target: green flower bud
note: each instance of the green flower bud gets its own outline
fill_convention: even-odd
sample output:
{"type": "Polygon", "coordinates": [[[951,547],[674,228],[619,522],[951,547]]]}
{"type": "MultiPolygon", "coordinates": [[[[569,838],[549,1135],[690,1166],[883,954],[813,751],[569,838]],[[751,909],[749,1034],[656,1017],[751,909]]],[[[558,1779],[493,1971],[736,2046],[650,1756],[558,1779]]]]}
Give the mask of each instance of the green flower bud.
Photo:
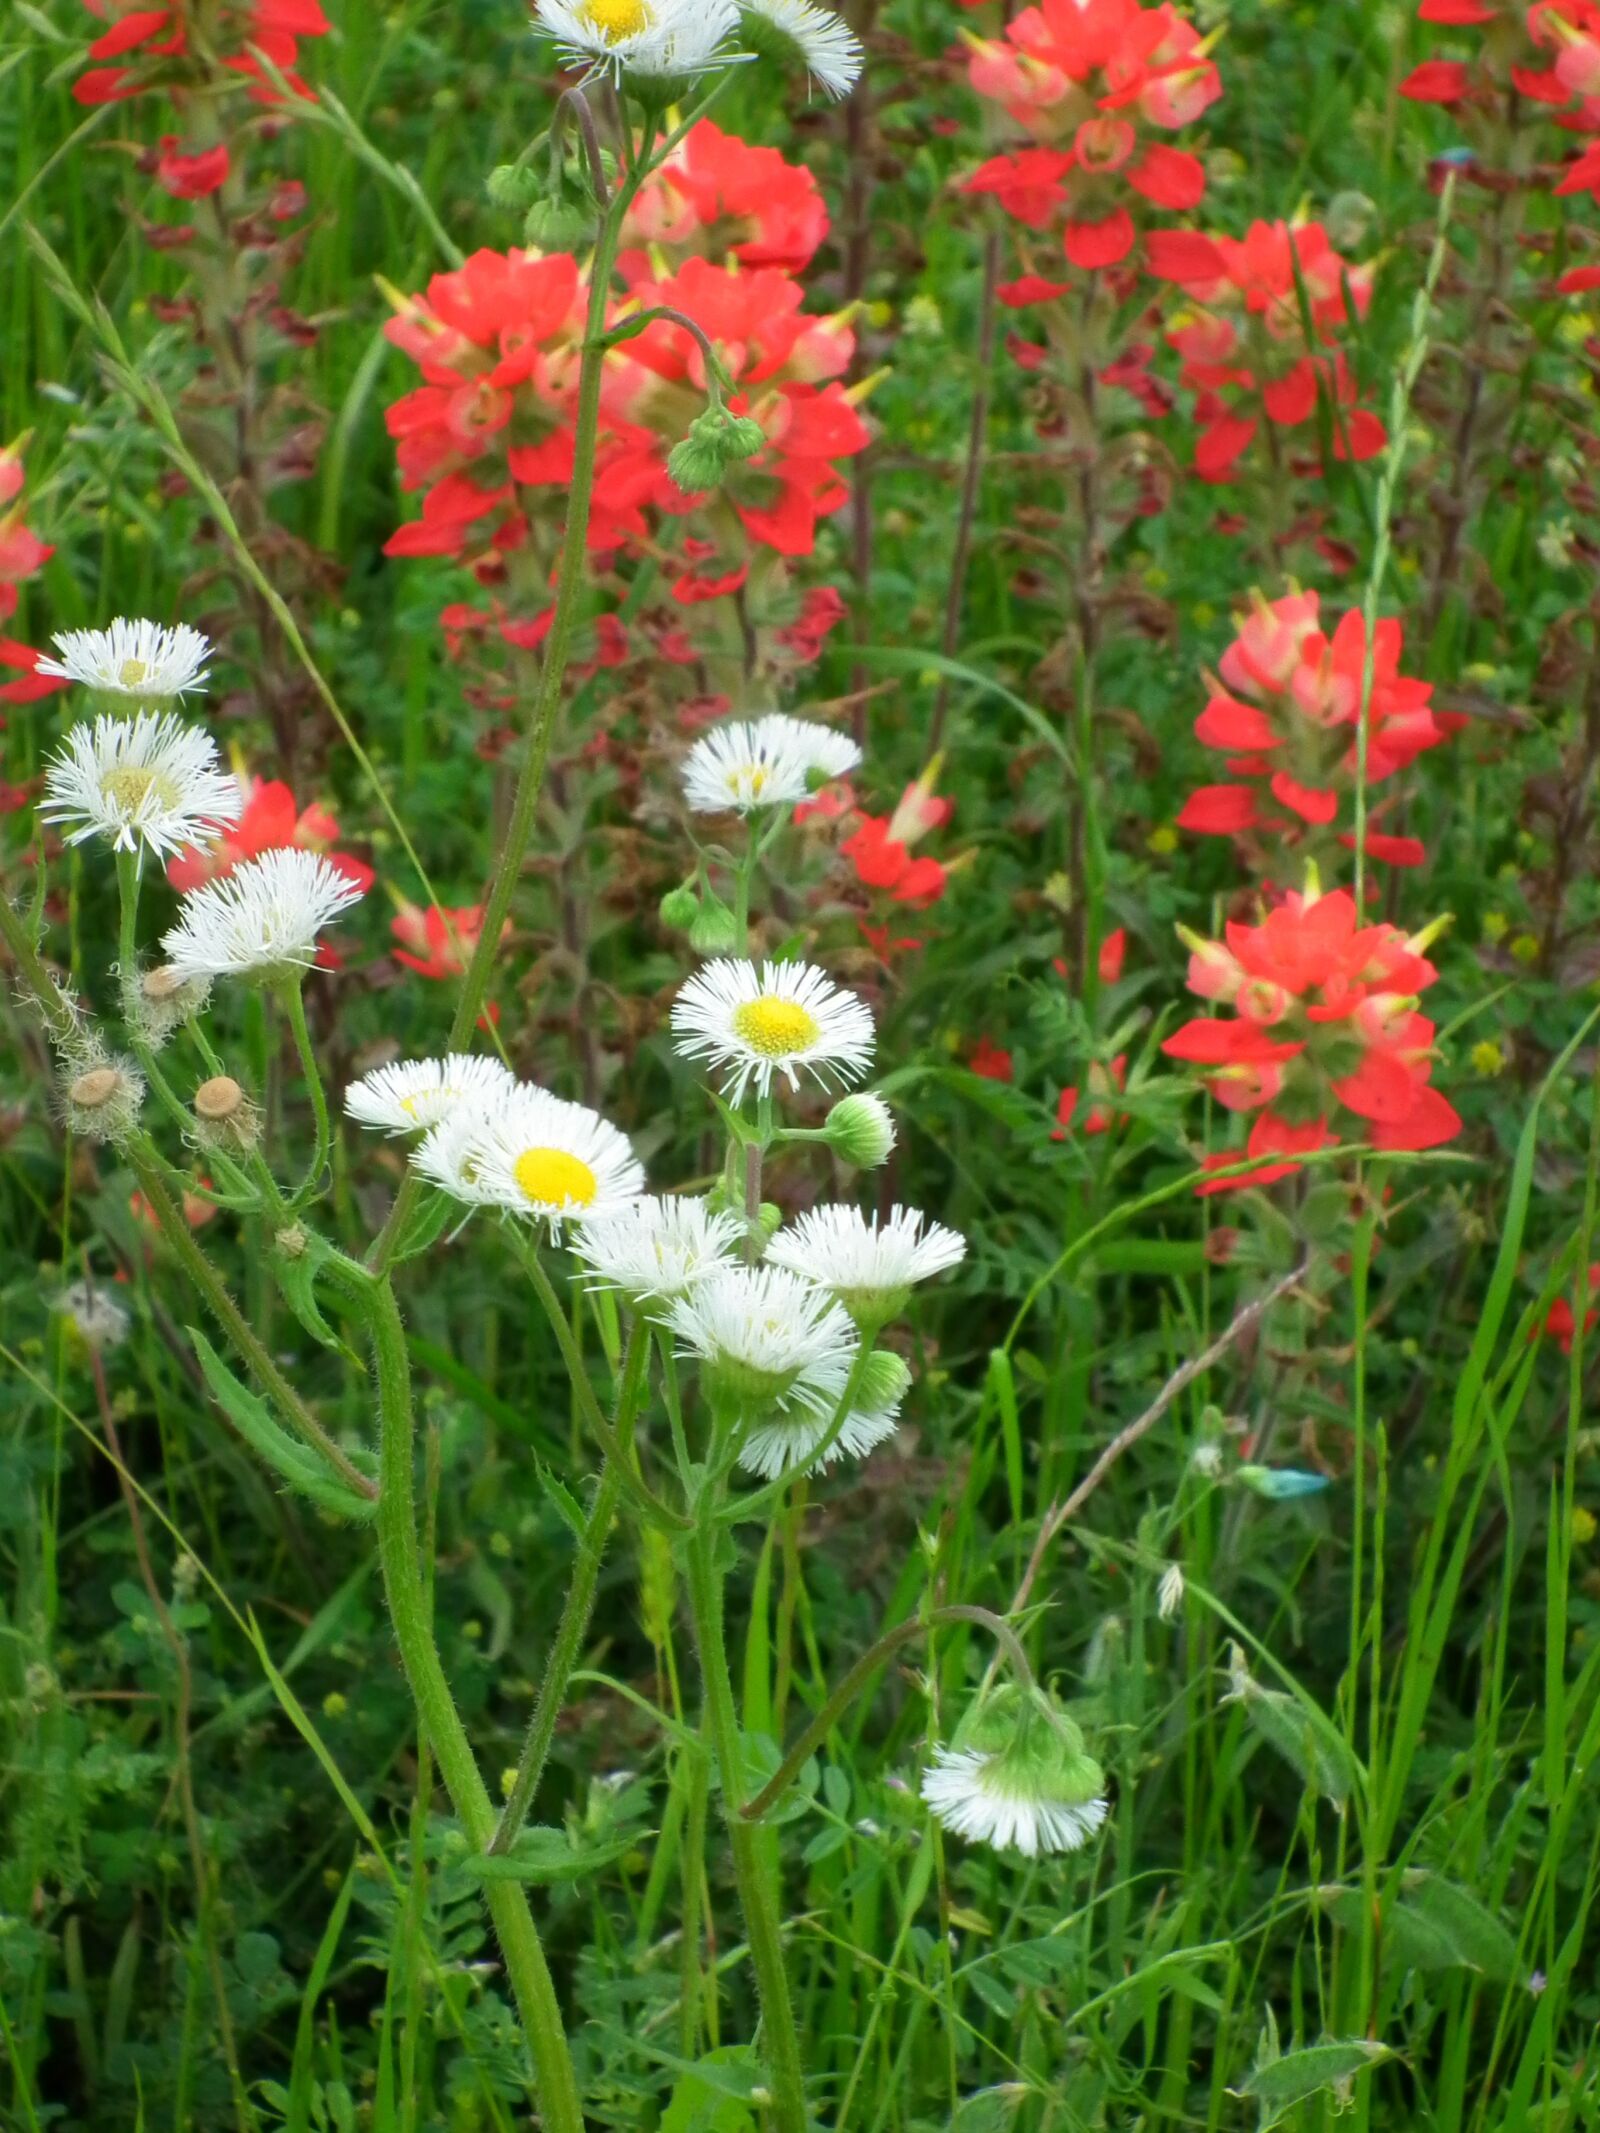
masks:
{"type": "Polygon", "coordinates": [[[707,899],[702,905],[696,918],[688,930],[689,943],[696,953],[704,956],[725,955],[733,952],[736,946],[734,917],[731,911],[715,899],[707,899]]]}
{"type": "Polygon", "coordinates": [[[661,899],[658,909],[661,923],[675,931],[689,931],[700,916],[701,906],[699,897],[692,884],[683,884],[666,893],[661,899]]]}
{"type": "Polygon", "coordinates": [[[881,1099],[869,1093],[859,1092],[844,1097],[831,1108],[824,1123],[823,1131],[828,1145],[847,1162],[858,1168],[876,1168],[885,1161],[895,1145],[896,1138],[891,1114],[881,1099]]]}
{"type": "Polygon", "coordinates": [[[782,1211],[775,1203],[764,1201],[759,1206],[757,1224],[763,1247],[771,1240],[782,1223],[782,1211]]]}
{"type": "Polygon", "coordinates": [[[594,209],[566,199],[548,198],[534,201],[527,209],[523,232],[525,244],[546,252],[569,251],[581,245],[593,234],[595,219],[594,209]]]}
{"type": "Polygon", "coordinates": [[[487,198],[493,207],[510,212],[523,212],[532,206],[540,191],[540,178],[527,164],[505,164],[491,170],[486,183],[487,198]]]}
{"type": "Polygon", "coordinates": [[[869,1413],[883,1413],[897,1408],[912,1384],[912,1373],[901,1357],[892,1351],[879,1349],[872,1352],[862,1364],[857,1401],[858,1406],[869,1413]]]}
{"type": "Polygon", "coordinates": [[[750,417],[733,415],[723,406],[709,406],[694,420],[687,437],[671,449],[668,462],[669,475],[682,492],[694,493],[718,486],[729,466],[746,460],[762,448],[766,437],[759,423],[750,417]]]}

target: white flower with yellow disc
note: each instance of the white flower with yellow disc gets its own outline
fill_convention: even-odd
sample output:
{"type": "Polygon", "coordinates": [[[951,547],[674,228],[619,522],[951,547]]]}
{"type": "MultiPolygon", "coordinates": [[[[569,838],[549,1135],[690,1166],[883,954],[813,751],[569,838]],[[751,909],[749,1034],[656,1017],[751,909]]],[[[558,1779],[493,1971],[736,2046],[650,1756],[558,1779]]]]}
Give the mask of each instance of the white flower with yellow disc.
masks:
{"type": "Polygon", "coordinates": [[[692,77],[735,56],[723,49],[740,16],[734,0],[535,0],[534,23],[554,41],[564,64],[586,68],[589,74],[626,75],[660,80],[692,77]]]}
{"type": "Polygon", "coordinates": [[[396,1136],[431,1130],[461,1104],[483,1099],[515,1085],[513,1074],[499,1059],[481,1055],[449,1054],[444,1057],[394,1062],[374,1068],[345,1090],[345,1111],[352,1120],[368,1128],[396,1136]]]}
{"type": "Polygon", "coordinates": [[[147,702],[172,699],[205,686],[211,645],[202,633],[182,624],[167,628],[145,619],[116,618],[105,630],[79,630],[56,634],[52,640],[60,657],[39,659],[38,673],[79,683],[97,691],[147,702]]]}
{"type": "Polygon", "coordinates": [[[613,1214],[637,1198],[644,1189],[645,1174],[625,1136],[596,1112],[530,1085],[518,1083],[458,1106],[428,1134],[411,1156],[417,1171],[455,1198],[470,1205],[489,1206],[552,1224],[613,1214]]]}
{"type": "Polygon", "coordinates": [[[806,799],[821,783],[847,774],[859,765],[862,753],[852,739],[820,724],[779,713],[753,721],[729,720],[701,736],[691,749],[683,765],[682,780],[686,801],[696,813],[747,813],[763,808],[793,805],[806,799]]]}
{"type": "Polygon", "coordinates": [[[239,819],[244,803],[237,781],[221,768],[215,743],[207,732],[169,713],[140,713],[130,719],[103,715],[70,729],[63,752],[48,762],[39,820],[62,830],[69,845],[101,834],[118,850],[174,852],[239,819]]]}
{"type": "Polygon", "coordinates": [[[822,1084],[847,1085],[861,1078],[871,1064],[874,1036],[871,1012],[857,996],[837,986],[819,968],[803,963],[762,963],[719,957],[688,979],[672,1007],[671,1024],[679,1053],[686,1058],[704,1060],[722,1072],[724,1092],[736,1104],[752,1084],[765,1097],[778,1074],[795,1090],[802,1068],[822,1084]]]}

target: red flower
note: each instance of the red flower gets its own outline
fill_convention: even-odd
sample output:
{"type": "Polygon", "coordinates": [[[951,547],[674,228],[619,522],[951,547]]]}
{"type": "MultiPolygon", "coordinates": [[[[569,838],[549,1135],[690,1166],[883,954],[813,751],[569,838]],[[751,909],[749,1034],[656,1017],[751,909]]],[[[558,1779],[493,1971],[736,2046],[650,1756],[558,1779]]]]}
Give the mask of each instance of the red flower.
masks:
{"type": "Polygon", "coordinates": [[[167,863],[167,878],[172,886],[184,894],[229,874],[239,865],[273,849],[295,847],[322,852],[339,872],[365,893],[375,879],[373,869],[364,862],[334,848],[341,831],[337,820],[325,807],[315,801],[301,811],[290,787],[284,782],[243,779],[246,806],[238,821],[224,830],[204,849],[191,845],[167,863]]]}
{"type": "MultiPolygon", "coordinates": [[[[1560,1297],[1551,1305],[1543,1324],[1544,1334],[1557,1340],[1563,1355],[1571,1355],[1577,1329],[1572,1302],[1566,1297],[1560,1297]]],[[[1587,1270],[1587,1288],[1590,1296],[1600,1289],[1600,1264],[1592,1264],[1587,1270]]],[[[1583,1323],[1585,1335],[1592,1332],[1600,1318],[1600,1312],[1592,1307],[1585,1310],[1583,1323]]]]}
{"type": "Polygon", "coordinates": [[[968,1069],[976,1075],[1009,1084],[1013,1079],[1013,1060],[1011,1052],[998,1047],[985,1035],[980,1037],[967,1061],[968,1069]]]}
{"type": "Polygon", "coordinates": [[[1062,1088],[1057,1105],[1057,1126],[1050,1137],[1057,1141],[1067,1139],[1070,1130],[1078,1130],[1088,1136],[1101,1135],[1123,1120],[1106,1099],[1124,1089],[1126,1084],[1127,1054],[1116,1055],[1108,1067],[1099,1061],[1091,1062],[1087,1073],[1084,1114],[1078,1118],[1079,1090],[1076,1085],[1062,1088]]]}
{"type": "MultiPolygon", "coordinates": [[[[399,945],[393,952],[397,961],[427,979],[443,980],[463,974],[480,939],[484,915],[484,906],[450,908],[433,905],[424,908],[404,904],[391,923],[391,932],[399,945]]],[[[509,921],[502,931],[502,940],[509,931],[509,921]]]]}
{"type": "Polygon", "coordinates": [[[157,180],[170,195],[180,200],[196,200],[218,191],[226,183],[230,167],[229,148],[223,143],[207,149],[191,150],[183,147],[176,135],[166,134],[161,137],[156,169],[157,180]]]}
{"type": "MultiPolygon", "coordinates": [[[[774,148],[748,143],[702,119],[636,197],[627,215],[624,234],[627,244],[677,249],[700,248],[717,257],[730,256],[748,267],[777,267],[797,273],[807,265],[829,232],[829,214],[814,175],[802,166],[789,162],[774,148]]],[[[630,282],[649,273],[648,252],[624,252],[622,270],[630,282]]]]}
{"type": "MultiPolygon", "coordinates": [[[[1337,890],[1322,896],[1292,892],[1260,925],[1229,924],[1224,943],[1191,939],[1190,988],[1201,997],[1231,1006],[1233,1018],[1197,1017],[1181,1027],[1162,1046],[1168,1056],[1197,1065],[1216,1099],[1232,1110],[1261,1113],[1247,1145],[1250,1153],[1300,1154],[1339,1140],[1330,1125],[1342,1107],[1359,1121],[1355,1136],[1385,1150],[1423,1150],[1453,1138],[1462,1123],[1450,1104],[1430,1086],[1434,1026],[1414,1005],[1438,974],[1422,953],[1424,938],[1408,938],[1388,924],[1360,925],[1353,897],[1337,890]]],[[[1291,1161],[1259,1175],[1276,1177],[1297,1166],[1291,1161]]]]}

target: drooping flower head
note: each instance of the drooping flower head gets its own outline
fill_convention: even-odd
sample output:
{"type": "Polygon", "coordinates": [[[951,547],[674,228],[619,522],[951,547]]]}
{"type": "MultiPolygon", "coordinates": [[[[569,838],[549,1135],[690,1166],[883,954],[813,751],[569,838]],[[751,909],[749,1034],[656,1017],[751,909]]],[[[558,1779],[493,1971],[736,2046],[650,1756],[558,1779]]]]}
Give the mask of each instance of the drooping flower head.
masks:
{"type": "Polygon", "coordinates": [[[243,805],[236,780],[222,769],[210,734],[169,713],[140,712],[130,719],[104,715],[70,729],[64,750],[47,767],[40,821],[64,829],[67,843],[75,844],[95,835],[105,836],[115,850],[171,852],[237,818],[243,805]]]}
{"type": "Polygon", "coordinates": [[[707,964],[686,982],[673,1005],[671,1022],[677,1048],[684,1057],[704,1060],[722,1072],[724,1091],[736,1104],[752,1085],[765,1097],[778,1075],[796,1090],[803,1069],[821,1083],[848,1084],[860,1078],[870,1065],[874,1039],[871,1013],[857,996],[840,988],[813,965],[718,959],[707,964]]]}
{"type": "MultiPolygon", "coordinates": [[[[1197,1066],[1216,1100],[1230,1110],[1256,1114],[1246,1154],[1284,1157],[1243,1178],[1200,1187],[1201,1192],[1268,1182],[1299,1168],[1294,1157],[1336,1144],[1341,1133],[1387,1150],[1423,1150],[1451,1140],[1462,1125],[1452,1106],[1431,1084],[1434,1023],[1417,1011],[1418,997],[1438,976],[1423,952],[1427,937],[1408,938],[1391,924],[1361,925],[1349,892],[1290,894],[1260,925],[1229,923],[1224,943],[1191,938],[1190,988],[1201,997],[1232,1008],[1232,1018],[1198,1017],[1180,1027],[1161,1047],[1169,1056],[1197,1066]],[[1354,1114],[1354,1128],[1338,1114],[1354,1114]]],[[[1225,1167],[1238,1156],[1208,1157],[1208,1167],[1225,1167]]]]}
{"type": "Polygon", "coordinates": [[[58,657],[39,660],[39,672],[143,704],[166,704],[206,685],[211,643],[202,633],[182,624],[168,628],[148,620],[117,618],[104,630],[82,630],[59,633],[53,639],[58,657]]]}
{"type": "Polygon", "coordinates": [[[501,1061],[489,1055],[449,1054],[443,1057],[393,1062],[374,1068],[345,1089],[345,1113],[359,1125],[394,1136],[426,1132],[463,1105],[480,1102],[515,1085],[515,1078],[501,1061]]]}
{"type": "Polygon", "coordinates": [[[739,12],[741,39],[752,53],[783,65],[800,67],[831,99],[838,100],[847,95],[859,76],[865,59],[860,41],[840,13],[809,0],[741,0],[739,12]]]}
{"type": "Polygon", "coordinates": [[[643,1193],[645,1174],[626,1137],[598,1113],[528,1084],[514,1083],[454,1106],[413,1152],[411,1160],[419,1173],[467,1205],[499,1208],[525,1218],[542,1219],[556,1230],[565,1221],[610,1215],[643,1193]]]}
{"type": "Polygon", "coordinates": [[[936,1748],[922,1779],[921,1796],[941,1823],[959,1836],[1032,1857],[1080,1849],[1102,1827],[1108,1812],[1102,1767],[1087,1753],[1080,1728],[1037,1690],[1006,1684],[994,1690],[968,1710],[951,1744],[936,1748]]]}
{"type": "Polygon", "coordinates": [[[835,1429],[834,1415],[791,1408],[775,1412],[746,1430],[738,1446],[739,1467],[768,1481],[813,1467],[827,1470],[846,1457],[862,1458],[897,1436],[900,1406],[911,1381],[910,1371],[897,1354],[880,1349],[864,1359],[849,1410],[835,1429]]]}
{"type": "Polygon", "coordinates": [[[162,938],[168,966],[182,978],[260,975],[269,979],[315,961],[320,934],[360,899],[363,892],[322,854],[291,848],[270,851],[185,897],[178,923],[162,938]]]}

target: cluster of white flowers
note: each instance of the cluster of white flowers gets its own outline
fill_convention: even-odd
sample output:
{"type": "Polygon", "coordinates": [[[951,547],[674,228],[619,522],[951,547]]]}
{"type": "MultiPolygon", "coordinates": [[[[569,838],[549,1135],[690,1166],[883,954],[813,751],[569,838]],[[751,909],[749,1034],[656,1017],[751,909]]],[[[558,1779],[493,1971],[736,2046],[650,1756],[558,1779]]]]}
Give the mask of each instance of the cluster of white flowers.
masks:
{"type": "Polygon", "coordinates": [[[585,77],[605,76],[664,93],[714,69],[763,57],[800,67],[832,98],[844,97],[859,76],[864,58],[859,41],[840,15],[812,0],[534,0],[534,25],[553,40],[562,63],[584,70],[585,77]]]}
{"type": "MultiPolygon", "coordinates": [[[[62,657],[40,666],[104,695],[130,699],[142,706],[128,715],[105,712],[69,730],[64,747],[47,765],[39,819],[75,843],[100,835],[118,851],[163,856],[210,837],[239,819],[245,802],[237,780],[222,768],[213,737],[162,706],[203,685],[210,645],[198,631],[120,618],[103,631],[77,631],[54,639],[62,657]]],[[[184,896],[179,920],[162,939],[174,987],[230,976],[274,977],[315,960],[321,933],[364,893],[320,853],[292,848],[265,852],[184,896]]]]}

